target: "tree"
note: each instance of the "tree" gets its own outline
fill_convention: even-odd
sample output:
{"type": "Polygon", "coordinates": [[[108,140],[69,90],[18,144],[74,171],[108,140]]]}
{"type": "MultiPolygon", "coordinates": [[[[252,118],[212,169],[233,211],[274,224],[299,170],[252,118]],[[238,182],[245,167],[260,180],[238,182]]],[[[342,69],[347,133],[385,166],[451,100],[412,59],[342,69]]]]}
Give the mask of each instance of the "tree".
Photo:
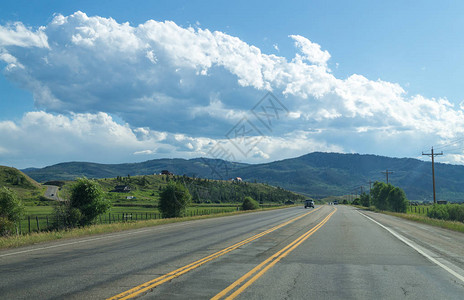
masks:
{"type": "Polygon", "coordinates": [[[387,200],[388,195],[393,186],[389,184],[387,185],[386,183],[382,182],[376,181],[371,192],[372,194],[372,201],[375,207],[379,209],[380,210],[388,210],[389,206],[387,200]]]}
{"type": "Polygon", "coordinates": [[[259,203],[251,197],[247,196],[248,197],[245,197],[243,202],[242,205],[242,210],[255,210],[259,208],[259,203]]]}
{"type": "Polygon", "coordinates": [[[84,178],[78,178],[71,188],[71,193],[70,200],[66,202],[63,206],[57,207],[55,210],[55,216],[56,218],[55,225],[60,225],[60,223],[70,227],[90,225],[101,214],[105,213],[111,206],[110,200],[104,199],[104,194],[98,182],[82,177],[84,178]]]}
{"type": "Polygon", "coordinates": [[[192,197],[187,188],[178,182],[170,181],[160,195],[159,208],[163,218],[181,217],[185,215],[187,207],[191,202],[192,197]]]}
{"type": "Polygon", "coordinates": [[[370,202],[369,195],[363,192],[360,197],[360,204],[365,207],[369,207],[370,206],[370,202]]]}
{"type": "Polygon", "coordinates": [[[404,192],[401,188],[388,184],[381,182],[376,181],[372,190],[372,202],[376,208],[382,210],[400,212],[406,212],[408,201],[404,192]]]}
{"type": "Polygon", "coordinates": [[[405,213],[407,211],[408,201],[405,194],[403,190],[397,187],[393,187],[390,191],[387,197],[387,201],[389,205],[389,209],[392,211],[397,212],[401,212],[405,213]]]}
{"type": "Polygon", "coordinates": [[[24,212],[24,207],[22,203],[14,192],[10,190],[3,186],[0,190],[0,235],[9,235],[15,231],[15,222],[18,222],[21,218],[24,212]]]}

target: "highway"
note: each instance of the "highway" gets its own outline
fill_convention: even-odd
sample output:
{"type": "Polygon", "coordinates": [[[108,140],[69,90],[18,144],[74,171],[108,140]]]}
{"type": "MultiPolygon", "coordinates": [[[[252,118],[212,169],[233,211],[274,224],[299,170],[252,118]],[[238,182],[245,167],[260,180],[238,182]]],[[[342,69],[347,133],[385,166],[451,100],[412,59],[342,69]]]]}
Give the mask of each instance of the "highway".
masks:
{"type": "Polygon", "coordinates": [[[414,223],[385,215],[360,211],[351,207],[339,206],[317,206],[314,210],[300,207],[179,223],[118,233],[61,241],[14,249],[0,251],[0,298],[6,299],[156,299],[273,299],[462,299],[464,295],[464,234],[414,223]]]}

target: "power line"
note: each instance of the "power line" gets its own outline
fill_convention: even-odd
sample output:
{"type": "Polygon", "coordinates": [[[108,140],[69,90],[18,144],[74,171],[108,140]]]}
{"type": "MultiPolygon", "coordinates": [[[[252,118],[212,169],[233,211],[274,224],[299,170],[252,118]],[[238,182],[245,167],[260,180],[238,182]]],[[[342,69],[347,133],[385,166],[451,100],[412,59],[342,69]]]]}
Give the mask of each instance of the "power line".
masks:
{"type": "Polygon", "coordinates": [[[434,157],[439,155],[443,155],[443,152],[438,153],[434,153],[434,150],[432,146],[431,151],[431,153],[423,153],[422,151],[422,155],[424,155],[431,156],[432,160],[432,170],[433,188],[433,196],[434,204],[436,204],[436,200],[435,183],[434,166],[434,157]]]}
{"type": "Polygon", "coordinates": [[[447,147],[455,147],[463,142],[464,142],[464,138],[456,138],[458,139],[451,140],[446,143],[439,145],[435,147],[435,150],[446,150],[447,147]]]}
{"type": "Polygon", "coordinates": [[[386,174],[386,179],[387,185],[389,183],[388,176],[388,175],[393,173],[393,171],[388,171],[388,170],[387,168],[385,172],[380,172],[386,174]]]}

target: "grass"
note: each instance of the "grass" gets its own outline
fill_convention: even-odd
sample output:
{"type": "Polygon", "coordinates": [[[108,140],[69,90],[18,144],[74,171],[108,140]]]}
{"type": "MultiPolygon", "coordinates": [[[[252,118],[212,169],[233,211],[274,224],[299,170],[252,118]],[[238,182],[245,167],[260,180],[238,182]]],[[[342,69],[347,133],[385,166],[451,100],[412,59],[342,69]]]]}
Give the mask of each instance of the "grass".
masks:
{"type": "Polygon", "coordinates": [[[455,231],[462,232],[464,233],[464,223],[455,221],[449,221],[431,218],[428,217],[423,215],[388,212],[381,212],[390,215],[395,216],[413,221],[422,223],[451,230],[455,231]]]}
{"type": "MultiPolygon", "coordinates": [[[[210,215],[192,216],[180,218],[158,219],[138,221],[120,222],[118,223],[94,225],[85,227],[59,231],[41,232],[37,232],[25,235],[21,235],[6,237],[0,237],[0,249],[12,248],[35,244],[57,240],[83,237],[101,234],[118,232],[126,230],[130,230],[161,225],[165,224],[189,221],[194,220],[214,218],[253,212],[256,211],[234,211],[230,212],[211,214],[210,215]]],[[[291,207],[296,205],[292,205],[290,206],[279,206],[264,208],[260,210],[272,210],[291,207]]]]}
{"type": "Polygon", "coordinates": [[[374,211],[376,212],[394,216],[398,217],[412,221],[421,223],[437,227],[448,229],[453,231],[462,232],[464,233],[464,223],[460,222],[453,221],[449,221],[437,219],[426,217],[427,211],[428,210],[424,209],[425,213],[421,211],[423,210],[417,211],[412,210],[412,213],[408,207],[408,213],[400,213],[384,211],[381,211],[373,207],[368,208],[361,206],[354,206],[361,209],[374,211]]]}

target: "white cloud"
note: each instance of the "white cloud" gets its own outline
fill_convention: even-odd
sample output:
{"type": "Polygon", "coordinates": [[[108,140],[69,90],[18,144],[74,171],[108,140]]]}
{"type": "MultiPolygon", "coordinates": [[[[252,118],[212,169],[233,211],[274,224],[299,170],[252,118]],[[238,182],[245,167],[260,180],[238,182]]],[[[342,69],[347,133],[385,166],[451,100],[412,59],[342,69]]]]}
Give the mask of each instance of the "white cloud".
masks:
{"type": "Polygon", "coordinates": [[[310,62],[327,68],[327,63],[331,56],[328,51],[322,51],[320,45],[312,42],[308,39],[299,35],[290,35],[291,38],[295,40],[295,44],[301,51],[305,55],[302,57],[310,62]]]}
{"type": "Polygon", "coordinates": [[[291,60],[275,55],[262,53],[260,49],[239,39],[221,32],[198,28],[183,28],[171,21],[159,22],[151,20],[137,26],[117,22],[112,18],[88,17],[85,13],[77,12],[69,16],[56,15],[50,23],[34,31],[20,23],[0,27],[0,59],[7,64],[3,74],[33,94],[37,107],[43,111],[26,114],[20,123],[1,122],[2,133],[11,144],[4,142],[0,144],[9,153],[25,153],[21,146],[26,146],[12,137],[14,131],[40,145],[66,148],[71,157],[84,157],[83,145],[87,145],[96,158],[118,160],[134,154],[149,156],[163,155],[200,156],[208,152],[208,148],[217,141],[229,143],[225,135],[243,116],[251,117],[250,110],[267,91],[272,91],[288,109],[289,114],[269,130],[261,128],[266,137],[246,160],[254,161],[287,157],[316,150],[373,152],[378,153],[384,151],[418,151],[412,147],[462,135],[464,128],[463,106],[455,107],[446,99],[431,99],[418,95],[410,96],[399,84],[378,80],[371,80],[356,73],[344,79],[336,78],[327,66],[331,57],[329,52],[307,38],[297,35],[290,35],[298,51],[291,60]],[[51,134],[46,143],[28,133],[44,138],[43,131],[51,134]],[[390,149],[397,143],[405,150],[390,149]],[[388,141],[389,146],[371,145],[388,141]],[[101,151],[107,151],[112,155],[100,155],[101,151]],[[406,148],[412,138],[416,143],[406,148]],[[116,116],[122,122],[114,122],[116,116]]]}
{"type": "Polygon", "coordinates": [[[37,31],[33,32],[29,29],[25,27],[22,23],[18,22],[5,26],[0,26],[0,47],[5,46],[33,47],[44,48],[49,48],[46,34],[43,32],[44,28],[40,27],[37,31]]]}

